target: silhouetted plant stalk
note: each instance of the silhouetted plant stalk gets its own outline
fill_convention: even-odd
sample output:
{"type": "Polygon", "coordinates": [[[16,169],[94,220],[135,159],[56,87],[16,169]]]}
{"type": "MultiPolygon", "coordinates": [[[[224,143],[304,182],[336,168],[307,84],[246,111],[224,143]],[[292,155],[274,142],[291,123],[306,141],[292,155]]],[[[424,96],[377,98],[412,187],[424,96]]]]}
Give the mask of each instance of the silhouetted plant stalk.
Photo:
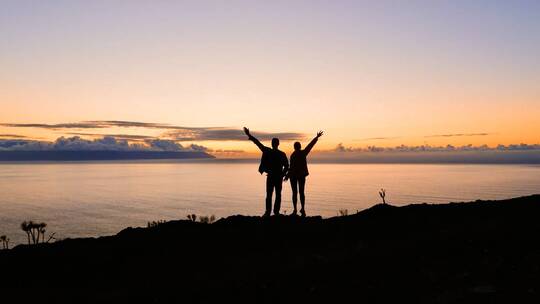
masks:
{"type": "MultiPolygon", "coordinates": [[[[217,218],[213,215],[209,216],[200,216],[199,218],[199,222],[206,224],[210,224],[214,222],[216,219],[217,218]]],[[[192,222],[196,222],[197,220],[197,215],[193,214],[189,214],[191,215],[187,215],[188,220],[192,222]]]]}
{"type": "Polygon", "coordinates": [[[386,203],[385,199],[386,193],[385,189],[381,189],[379,192],[379,195],[382,199],[383,200],[383,204],[387,204],[386,203]]]}
{"type": "Polygon", "coordinates": [[[214,222],[215,221],[215,217],[213,214],[212,216],[208,217],[210,216],[201,216],[199,220],[202,223],[206,224],[210,224],[214,222]]]}
{"type": "Polygon", "coordinates": [[[2,243],[2,248],[5,249],[9,249],[9,243],[10,239],[5,235],[1,235],[3,236],[0,236],[0,240],[2,243]]]}
{"type": "Polygon", "coordinates": [[[47,224],[42,222],[43,223],[35,223],[32,221],[25,221],[21,224],[21,228],[27,235],[28,244],[48,243],[55,238],[54,237],[55,233],[52,233],[46,241],[45,240],[46,229],[47,224]]]}
{"type": "Polygon", "coordinates": [[[339,211],[339,215],[342,216],[347,216],[348,214],[348,209],[340,209],[339,211]]]}
{"type": "Polygon", "coordinates": [[[166,221],[164,220],[159,220],[157,221],[147,222],[147,228],[151,228],[156,227],[162,224],[166,223],[166,221]]]}

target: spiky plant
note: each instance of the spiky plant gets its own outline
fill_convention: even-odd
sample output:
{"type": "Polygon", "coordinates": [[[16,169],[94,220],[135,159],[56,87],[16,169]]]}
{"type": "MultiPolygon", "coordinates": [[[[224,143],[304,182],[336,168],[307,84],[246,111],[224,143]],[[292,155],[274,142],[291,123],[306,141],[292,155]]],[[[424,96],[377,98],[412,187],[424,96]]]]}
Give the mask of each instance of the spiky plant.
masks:
{"type": "Polygon", "coordinates": [[[155,221],[147,222],[147,228],[151,228],[156,227],[166,222],[165,220],[157,220],[159,221],[155,221]]]}
{"type": "Polygon", "coordinates": [[[39,243],[40,237],[41,235],[41,242],[44,243],[45,241],[45,235],[46,231],[45,226],[46,228],[47,224],[42,222],[43,223],[38,224],[37,227],[38,236],[37,237],[37,243],[39,243]]]}
{"type": "Polygon", "coordinates": [[[30,223],[26,221],[25,221],[21,223],[21,229],[27,234],[28,244],[31,244],[30,226],[30,223]]]}
{"type": "Polygon", "coordinates": [[[54,237],[55,235],[55,233],[54,233],[50,234],[50,235],[47,241],[45,242],[48,243],[52,240],[56,240],[54,241],[58,240],[54,237]]]}
{"type": "Polygon", "coordinates": [[[9,240],[10,240],[6,235],[2,235],[1,237],[0,235],[0,240],[2,243],[2,248],[5,249],[9,249],[9,240]]]}
{"type": "Polygon", "coordinates": [[[192,215],[187,215],[188,220],[193,221],[191,222],[196,222],[197,218],[197,215],[195,214],[190,214],[192,215]]]}
{"type": "MultiPolygon", "coordinates": [[[[35,223],[32,221],[24,221],[21,225],[21,229],[27,234],[28,244],[36,244],[41,243],[39,242],[45,243],[45,236],[47,224],[42,222],[43,223],[35,223]]],[[[49,238],[48,242],[54,238],[49,238]]]]}
{"type": "Polygon", "coordinates": [[[387,204],[386,203],[385,199],[386,193],[385,189],[381,189],[379,192],[379,195],[382,199],[383,200],[383,204],[387,204]]]}
{"type": "Polygon", "coordinates": [[[214,222],[215,220],[215,216],[213,215],[211,216],[200,216],[199,219],[200,222],[206,224],[210,224],[214,222]]]}
{"type": "Polygon", "coordinates": [[[35,244],[38,242],[39,234],[38,228],[39,226],[38,224],[33,222],[34,221],[30,221],[29,220],[28,225],[30,229],[30,234],[32,239],[32,243],[35,244]]]}

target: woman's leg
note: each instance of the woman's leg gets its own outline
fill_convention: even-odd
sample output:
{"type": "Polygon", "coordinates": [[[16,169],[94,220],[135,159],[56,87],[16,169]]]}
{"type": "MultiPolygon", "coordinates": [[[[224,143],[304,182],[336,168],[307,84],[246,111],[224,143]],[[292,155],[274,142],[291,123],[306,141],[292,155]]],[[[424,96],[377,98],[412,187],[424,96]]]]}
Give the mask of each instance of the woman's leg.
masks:
{"type": "Polygon", "coordinates": [[[297,185],[297,179],[294,177],[290,177],[290,181],[292,192],[292,199],[293,205],[294,211],[293,209],[293,214],[296,214],[297,212],[297,196],[298,192],[297,185]]]}
{"type": "Polygon", "coordinates": [[[306,177],[299,177],[298,180],[298,184],[300,195],[301,208],[301,212],[304,216],[305,214],[305,192],[304,194],[305,187],[306,177]]]}

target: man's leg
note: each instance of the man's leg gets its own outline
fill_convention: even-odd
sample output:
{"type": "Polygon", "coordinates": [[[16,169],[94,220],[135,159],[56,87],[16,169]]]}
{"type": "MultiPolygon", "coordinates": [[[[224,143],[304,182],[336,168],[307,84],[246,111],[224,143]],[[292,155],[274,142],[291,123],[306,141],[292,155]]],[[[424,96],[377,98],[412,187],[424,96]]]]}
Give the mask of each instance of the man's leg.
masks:
{"type": "Polygon", "coordinates": [[[297,212],[297,199],[298,193],[297,180],[295,177],[291,177],[290,180],[291,187],[292,191],[292,199],[293,205],[294,211],[293,209],[293,214],[296,214],[297,212]]]}
{"type": "Polygon", "coordinates": [[[275,215],[279,215],[281,203],[281,199],[282,181],[282,177],[280,176],[276,176],[273,181],[275,190],[275,195],[276,195],[275,199],[274,208],[274,213],[275,215]]]}
{"type": "Polygon", "coordinates": [[[272,195],[274,186],[273,183],[272,178],[271,176],[267,176],[266,183],[266,210],[264,215],[268,217],[271,213],[272,209],[272,195]]]}
{"type": "Polygon", "coordinates": [[[301,209],[301,213],[304,217],[305,215],[305,191],[304,193],[305,187],[306,177],[299,177],[298,180],[298,184],[300,195],[301,209]]]}

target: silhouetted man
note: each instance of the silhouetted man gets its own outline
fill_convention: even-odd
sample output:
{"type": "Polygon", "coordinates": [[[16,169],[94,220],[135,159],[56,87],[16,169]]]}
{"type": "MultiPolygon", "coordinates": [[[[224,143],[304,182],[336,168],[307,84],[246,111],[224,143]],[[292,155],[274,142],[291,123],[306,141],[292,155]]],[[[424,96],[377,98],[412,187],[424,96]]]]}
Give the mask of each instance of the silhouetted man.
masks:
{"type": "Polygon", "coordinates": [[[281,201],[282,181],[288,169],[288,162],[286,154],[278,149],[279,143],[279,138],[272,138],[272,148],[266,147],[256,138],[251,135],[248,128],[244,128],[244,132],[252,142],[253,141],[262,152],[261,163],[260,161],[259,171],[261,174],[265,172],[267,173],[266,186],[266,210],[264,216],[269,216],[272,209],[272,196],[275,188],[275,201],[273,210],[275,215],[279,215],[281,201]]]}
{"type": "Polygon", "coordinates": [[[309,174],[307,163],[307,156],[317,142],[319,137],[323,136],[323,131],[319,131],[314,139],[308,144],[304,150],[301,150],[301,146],[300,142],[294,142],[294,151],[290,157],[290,168],[285,178],[286,181],[289,177],[292,190],[293,211],[291,215],[297,215],[297,202],[298,188],[300,192],[301,209],[300,212],[303,217],[306,215],[305,210],[305,193],[304,193],[306,178],[309,174]]]}

